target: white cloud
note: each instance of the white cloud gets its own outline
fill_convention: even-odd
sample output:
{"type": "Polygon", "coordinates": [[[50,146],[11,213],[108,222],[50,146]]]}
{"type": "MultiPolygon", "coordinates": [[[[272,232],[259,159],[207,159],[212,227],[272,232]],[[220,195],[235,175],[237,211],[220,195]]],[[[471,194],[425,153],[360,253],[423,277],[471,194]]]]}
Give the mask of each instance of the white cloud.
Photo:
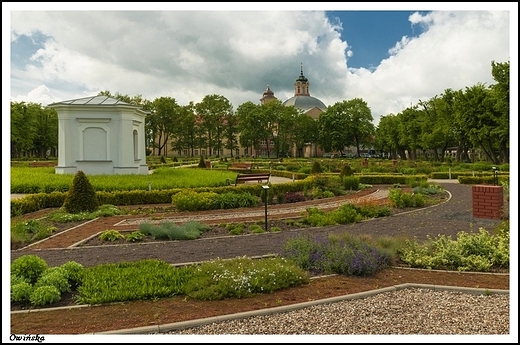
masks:
{"type": "Polygon", "coordinates": [[[328,104],[359,97],[368,103],[377,124],[379,116],[399,112],[410,105],[440,94],[447,88],[460,89],[480,82],[492,84],[491,61],[504,62],[510,58],[510,19],[508,11],[434,12],[424,16],[417,13],[410,16],[410,25],[427,29],[417,38],[404,37],[389,49],[390,57],[372,70],[347,68],[347,59],[352,53],[334,23],[328,23],[323,11],[123,11],[12,11],[10,33],[12,41],[22,34],[43,33],[47,39],[43,47],[32,55],[30,63],[21,69],[11,68],[11,101],[32,101],[46,105],[49,100],[56,101],[94,95],[103,90],[133,96],[139,94],[148,99],[166,96],[174,97],[179,104],[197,103],[207,94],[219,94],[228,98],[235,108],[247,101],[258,102],[268,83],[278,98],[285,100],[294,94],[293,84],[300,72],[300,63],[303,63],[304,73],[311,83],[310,94],[328,104]]]}

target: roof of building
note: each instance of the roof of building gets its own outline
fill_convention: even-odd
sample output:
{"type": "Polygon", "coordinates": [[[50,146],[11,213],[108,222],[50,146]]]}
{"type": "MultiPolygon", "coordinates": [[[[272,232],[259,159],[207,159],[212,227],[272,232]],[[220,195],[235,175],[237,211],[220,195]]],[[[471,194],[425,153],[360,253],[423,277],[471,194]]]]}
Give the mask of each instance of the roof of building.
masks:
{"type": "Polygon", "coordinates": [[[135,106],[135,105],[115,99],[107,96],[103,96],[99,95],[99,96],[88,97],[69,100],[57,102],[47,105],[51,107],[55,105],[109,105],[111,106],[116,105],[135,106]]]}
{"type": "Polygon", "coordinates": [[[314,97],[310,96],[305,96],[299,95],[301,96],[294,96],[283,102],[283,105],[288,106],[293,106],[300,109],[307,111],[315,107],[323,111],[327,109],[326,105],[320,100],[314,97]]]}

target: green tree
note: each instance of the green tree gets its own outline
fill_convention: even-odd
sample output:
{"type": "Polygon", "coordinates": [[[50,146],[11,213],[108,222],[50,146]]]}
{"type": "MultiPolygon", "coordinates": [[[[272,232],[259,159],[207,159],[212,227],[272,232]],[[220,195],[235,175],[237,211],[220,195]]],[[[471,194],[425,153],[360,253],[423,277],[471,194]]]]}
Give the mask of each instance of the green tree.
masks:
{"type": "Polygon", "coordinates": [[[236,111],[236,114],[238,118],[238,126],[240,134],[239,138],[239,142],[241,146],[249,148],[258,149],[260,141],[265,135],[266,128],[262,124],[260,106],[248,101],[239,106],[236,111]]]}
{"type": "Polygon", "coordinates": [[[239,131],[238,126],[239,120],[235,113],[229,113],[224,116],[224,124],[223,134],[225,141],[224,148],[228,149],[231,153],[231,157],[233,157],[235,152],[239,147],[238,142],[239,131]]]}
{"type": "Polygon", "coordinates": [[[318,141],[325,151],[343,151],[346,146],[355,145],[359,156],[361,146],[370,146],[374,143],[375,127],[372,122],[373,118],[370,110],[366,102],[359,98],[346,101],[338,102],[331,106],[318,117],[319,137],[318,141]]]}
{"type": "Polygon", "coordinates": [[[500,162],[509,163],[510,149],[510,128],[509,124],[510,114],[510,62],[502,63],[497,63],[492,60],[492,75],[496,83],[490,87],[492,101],[494,105],[495,122],[498,124],[493,134],[497,137],[500,156],[500,162]]]}
{"type": "Polygon", "coordinates": [[[34,147],[39,157],[47,157],[47,151],[58,148],[58,115],[55,109],[45,107],[38,110],[35,115],[35,128],[34,147]]]}
{"type": "Polygon", "coordinates": [[[201,125],[207,136],[207,142],[209,150],[209,156],[213,155],[216,150],[217,155],[219,155],[222,149],[223,145],[222,139],[223,135],[223,119],[229,114],[233,112],[233,107],[229,100],[222,95],[206,95],[201,102],[196,104],[195,107],[197,115],[201,120],[201,125]]]}
{"type": "Polygon", "coordinates": [[[63,207],[66,212],[74,214],[82,212],[93,212],[99,208],[99,203],[94,189],[84,172],[80,170],[75,175],[72,184],[67,193],[64,202],[63,207]]]}
{"type": "MultiPolygon", "coordinates": [[[[318,125],[317,121],[307,114],[297,110],[297,114],[294,121],[294,130],[293,137],[294,143],[296,147],[296,157],[303,157],[304,153],[303,152],[304,148],[308,145],[316,144],[318,137],[318,125]]],[[[312,154],[316,155],[316,151],[312,154]]]]}
{"type": "Polygon", "coordinates": [[[18,158],[28,154],[32,150],[34,149],[34,138],[36,137],[35,118],[34,114],[38,111],[39,105],[35,105],[34,103],[16,102],[11,102],[11,113],[10,120],[11,157],[18,158]]]}
{"type": "Polygon", "coordinates": [[[497,112],[495,107],[496,101],[492,94],[491,90],[485,87],[483,83],[479,83],[471,87],[467,87],[464,91],[459,92],[455,106],[457,120],[467,135],[472,145],[481,149],[489,160],[495,164],[501,163],[499,157],[500,147],[509,141],[503,138],[501,131],[497,130],[500,126],[502,120],[500,116],[500,112],[497,112]]]}
{"type": "Polygon", "coordinates": [[[398,156],[402,157],[406,157],[405,147],[401,145],[400,135],[399,131],[399,127],[400,119],[398,115],[392,114],[381,116],[379,124],[376,131],[376,145],[383,151],[389,153],[391,159],[398,159],[398,156]]]}
{"type": "Polygon", "coordinates": [[[154,148],[157,148],[159,156],[167,153],[167,146],[170,136],[174,131],[174,124],[175,124],[180,112],[180,107],[174,98],[170,97],[161,97],[155,99],[152,103],[150,112],[146,117],[146,125],[154,137],[154,148]]]}

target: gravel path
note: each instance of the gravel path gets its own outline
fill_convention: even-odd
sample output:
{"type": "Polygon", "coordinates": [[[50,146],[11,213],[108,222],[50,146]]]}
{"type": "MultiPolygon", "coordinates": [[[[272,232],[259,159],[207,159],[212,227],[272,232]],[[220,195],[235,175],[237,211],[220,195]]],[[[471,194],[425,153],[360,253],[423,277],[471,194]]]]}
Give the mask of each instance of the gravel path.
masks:
{"type": "MultiPolygon", "coordinates": [[[[194,327],[168,330],[167,334],[228,335],[380,335],[503,335],[510,334],[509,311],[509,294],[480,295],[454,291],[447,291],[418,288],[407,288],[394,291],[378,293],[364,298],[356,298],[316,305],[290,311],[210,323],[194,327]]],[[[162,327],[167,330],[168,325],[162,327]]]]}

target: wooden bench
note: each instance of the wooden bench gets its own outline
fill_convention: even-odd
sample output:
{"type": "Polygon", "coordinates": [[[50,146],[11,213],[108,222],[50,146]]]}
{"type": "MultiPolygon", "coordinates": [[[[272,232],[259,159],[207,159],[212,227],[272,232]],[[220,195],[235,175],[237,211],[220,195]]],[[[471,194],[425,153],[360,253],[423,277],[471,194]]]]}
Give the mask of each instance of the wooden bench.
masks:
{"type": "Polygon", "coordinates": [[[231,168],[231,169],[238,170],[245,170],[250,171],[252,168],[252,163],[243,163],[235,162],[237,163],[232,163],[231,168]]]}
{"type": "Polygon", "coordinates": [[[235,182],[235,186],[241,183],[245,183],[249,181],[258,181],[256,182],[261,183],[264,181],[269,182],[270,174],[271,173],[257,173],[253,174],[238,174],[235,182]]]}

